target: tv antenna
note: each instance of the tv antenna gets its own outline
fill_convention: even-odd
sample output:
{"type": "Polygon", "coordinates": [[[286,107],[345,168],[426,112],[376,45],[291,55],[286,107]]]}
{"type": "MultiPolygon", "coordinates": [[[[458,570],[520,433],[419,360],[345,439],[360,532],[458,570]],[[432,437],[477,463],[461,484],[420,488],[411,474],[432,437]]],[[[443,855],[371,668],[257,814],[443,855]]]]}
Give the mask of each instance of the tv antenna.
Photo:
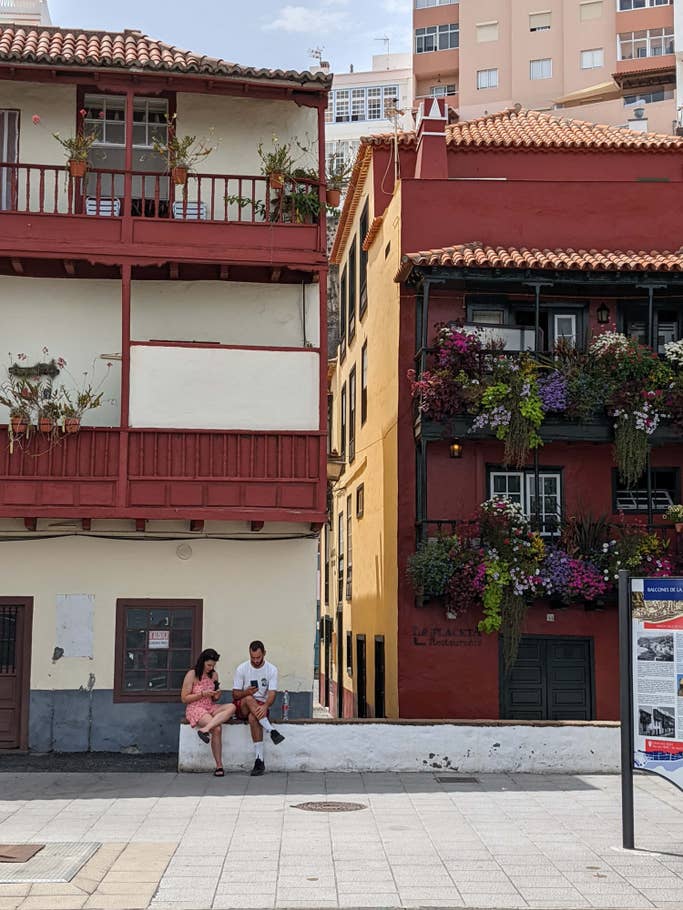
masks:
{"type": "Polygon", "coordinates": [[[317,46],[308,50],[308,56],[313,59],[317,61],[319,65],[322,63],[322,59],[323,53],[324,48],[321,46],[317,46]]]}
{"type": "Polygon", "coordinates": [[[385,35],[383,37],[374,39],[375,41],[379,41],[384,43],[385,47],[384,51],[385,55],[389,55],[390,41],[389,36],[385,35]]]}

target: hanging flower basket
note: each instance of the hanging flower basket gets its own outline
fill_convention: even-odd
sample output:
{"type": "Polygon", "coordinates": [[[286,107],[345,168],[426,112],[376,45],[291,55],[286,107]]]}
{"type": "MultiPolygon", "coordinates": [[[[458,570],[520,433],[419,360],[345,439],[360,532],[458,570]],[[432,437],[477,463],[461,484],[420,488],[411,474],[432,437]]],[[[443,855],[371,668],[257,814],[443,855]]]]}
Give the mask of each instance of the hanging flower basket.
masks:
{"type": "Polygon", "coordinates": [[[40,417],[38,423],[38,428],[41,433],[46,434],[50,434],[54,430],[55,426],[55,422],[52,418],[48,417],[40,417]]]}
{"type": "Polygon", "coordinates": [[[78,432],[80,428],[80,417],[64,417],[64,432],[67,434],[73,434],[78,432]]]}
{"type": "Polygon", "coordinates": [[[13,435],[21,435],[26,433],[29,425],[28,420],[25,416],[10,416],[11,427],[13,435]]]}
{"type": "Polygon", "coordinates": [[[73,178],[81,178],[85,177],[87,170],[87,161],[78,159],[70,159],[68,163],[70,176],[73,178]]]}

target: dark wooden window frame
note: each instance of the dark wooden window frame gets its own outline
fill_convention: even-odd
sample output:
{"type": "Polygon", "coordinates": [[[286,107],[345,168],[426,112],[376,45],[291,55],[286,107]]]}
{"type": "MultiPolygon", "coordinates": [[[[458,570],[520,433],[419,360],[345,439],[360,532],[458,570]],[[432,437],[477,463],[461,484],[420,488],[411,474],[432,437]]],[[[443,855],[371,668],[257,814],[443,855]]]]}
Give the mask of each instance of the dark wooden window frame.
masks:
{"type": "MultiPolygon", "coordinates": [[[[651,465],[650,472],[665,471],[670,471],[674,473],[675,477],[675,487],[673,491],[673,497],[674,503],[680,502],[681,498],[681,485],[680,468],[676,466],[662,465],[651,465]]],[[[612,492],[612,513],[618,515],[620,511],[617,506],[618,468],[612,468],[611,474],[612,492]]],[[[647,515],[647,509],[640,509],[632,510],[624,510],[625,515],[647,515]]],[[[654,514],[661,515],[666,510],[653,508],[654,514]]],[[[654,481],[653,483],[653,489],[655,489],[654,481]]],[[[643,487],[637,487],[639,490],[643,487]]]]}
{"type": "Polygon", "coordinates": [[[352,631],[346,631],[346,671],[348,676],[353,677],[353,635],[352,631]]]}
{"type": "Polygon", "coordinates": [[[348,602],[352,600],[352,578],[353,548],[352,536],[353,530],[353,517],[352,496],[348,495],[346,502],[346,562],[346,573],[345,598],[348,602]]]}
{"type": "Polygon", "coordinates": [[[368,267],[368,252],[364,248],[364,242],[369,230],[369,199],[366,200],[360,219],[360,242],[359,265],[359,319],[363,319],[368,307],[367,269],[368,267]]]}
{"type": "Polygon", "coordinates": [[[340,445],[339,454],[341,458],[346,458],[347,450],[347,388],[346,383],[344,383],[341,390],[340,401],[340,445]]]}
{"type": "Polygon", "coordinates": [[[340,361],[343,362],[346,353],[347,320],[348,298],[348,266],[344,265],[340,275],[339,310],[340,361]]]}
{"type": "Polygon", "coordinates": [[[157,692],[143,691],[133,693],[124,690],[124,670],[126,615],[128,609],[193,609],[191,652],[194,658],[202,651],[203,615],[203,601],[199,599],[148,598],[144,599],[118,598],[116,604],[114,690],[113,703],[150,702],[180,702],[180,690],[174,691],[165,690],[157,692]]]}
{"type": "Polygon", "coordinates": [[[368,406],[368,387],[367,383],[368,353],[367,339],[363,345],[361,351],[361,367],[360,371],[361,377],[361,404],[360,408],[361,426],[363,426],[367,420],[368,406]]]}
{"type": "Polygon", "coordinates": [[[354,461],[356,453],[356,421],[357,399],[357,377],[356,366],[354,365],[349,374],[348,391],[348,454],[349,464],[354,461]]]}
{"type": "Polygon", "coordinates": [[[364,513],[364,483],[361,483],[356,490],[356,517],[359,519],[363,517],[364,513]]]}
{"type": "Polygon", "coordinates": [[[358,257],[357,253],[358,239],[354,237],[349,251],[348,270],[348,307],[347,311],[348,323],[348,342],[350,344],[355,336],[356,330],[356,306],[358,274],[358,257]]]}
{"type": "MultiPolygon", "coordinates": [[[[28,743],[31,667],[32,645],[33,597],[23,596],[15,597],[0,597],[0,606],[14,606],[21,607],[23,611],[21,653],[19,658],[21,662],[21,676],[19,683],[21,687],[19,741],[19,749],[23,751],[28,749],[28,743]]],[[[8,751],[17,752],[16,748],[8,751]]]]}

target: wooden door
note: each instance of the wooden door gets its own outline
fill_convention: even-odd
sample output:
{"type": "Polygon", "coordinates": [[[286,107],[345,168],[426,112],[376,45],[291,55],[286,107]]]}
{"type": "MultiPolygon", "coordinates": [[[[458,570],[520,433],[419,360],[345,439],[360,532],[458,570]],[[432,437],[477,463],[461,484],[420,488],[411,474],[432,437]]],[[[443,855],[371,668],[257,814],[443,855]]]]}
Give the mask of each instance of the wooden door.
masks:
{"type": "Polygon", "coordinates": [[[385,649],[383,636],[376,636],[374,646],[374,687],[375,695],[374,716],[380,718],[385,717],[385,649]]]}
{"type": "MultiPolygon", "coordinates": [[[[19,112],[16,110],[0,109],[0,163],[16,164],[18,160],[19,136],[19,112]]],[[[16,198],[17,176],[16,169],[12,168],[0,167],[0,211],[16,208],[16,198]]]]}
{"type": "Polygon", "coordinates": [[[28,748],[28,711],[29,697],[32,601],[27,598],[0,598],[0,749],[28,748]]]}
{"type": "Polygon", "coordinates": [[[357,697],[357,716],[361,718],[367,717],[367,681],[366,658],[366,643],[364,635],[356,635],[356,667],[357,697]]]}
{"type": "Polygon", "coordinates": [[[547,720],[593,720],[593,663],[591,639],[575,637],[556,637],[524,636],[521,640],[517,659],[508,677],[504,679],[501,659],[501,717],[508,719],[547,720]]]}

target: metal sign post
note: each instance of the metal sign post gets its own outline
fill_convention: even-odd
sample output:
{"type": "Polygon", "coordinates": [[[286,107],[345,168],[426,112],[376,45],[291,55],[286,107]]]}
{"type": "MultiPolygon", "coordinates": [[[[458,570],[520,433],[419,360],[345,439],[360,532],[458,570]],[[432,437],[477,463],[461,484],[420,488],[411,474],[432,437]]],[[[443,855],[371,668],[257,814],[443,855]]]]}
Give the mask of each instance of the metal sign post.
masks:
{"type": "Polygon", "coordinates": [[[622,845],[624,849],[634,849],[633,747],[632,650],[632,626],[630,596],[630,577],[628,571],[622,569],[619,573],[619,642],[620,688],[621,752],[622,827],[622,845]]]}

